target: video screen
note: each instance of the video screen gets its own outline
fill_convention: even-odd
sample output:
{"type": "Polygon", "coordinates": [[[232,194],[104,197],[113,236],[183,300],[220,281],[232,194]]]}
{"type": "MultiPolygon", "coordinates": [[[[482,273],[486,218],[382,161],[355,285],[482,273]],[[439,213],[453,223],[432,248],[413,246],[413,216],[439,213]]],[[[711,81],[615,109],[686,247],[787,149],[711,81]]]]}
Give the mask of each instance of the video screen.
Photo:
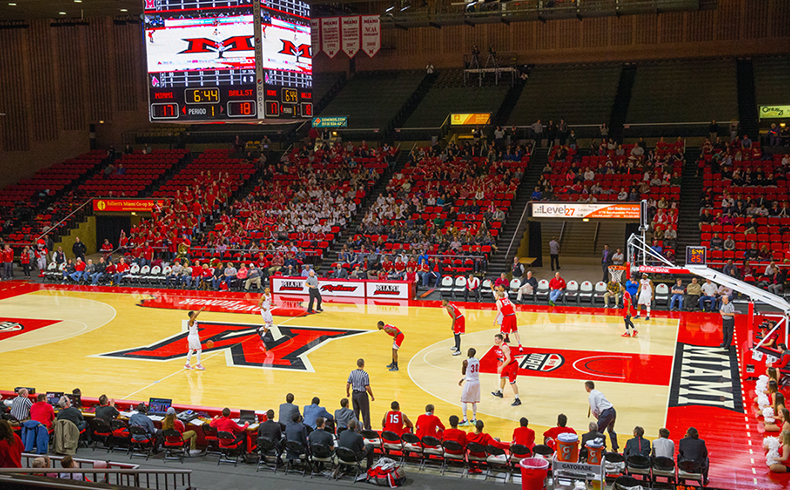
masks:
{"type": "Polygon", "coordinates": [[[261,12],[262,20],[261,25],[263,36],[263,68],[267,70],[280,70],[312,75],[311,27],[308,19],[303,18],[266,8],[262,8],[261,12]]]}
{"type": "Polygon", "coordinates": [[[243,7],[186,12],[166,12],[146,13],[145,18],[145,35],[147,54],[148,73],[218,71],[249,71],[254,77],[255,61],[254,28],[251,9],[243,7]]]}

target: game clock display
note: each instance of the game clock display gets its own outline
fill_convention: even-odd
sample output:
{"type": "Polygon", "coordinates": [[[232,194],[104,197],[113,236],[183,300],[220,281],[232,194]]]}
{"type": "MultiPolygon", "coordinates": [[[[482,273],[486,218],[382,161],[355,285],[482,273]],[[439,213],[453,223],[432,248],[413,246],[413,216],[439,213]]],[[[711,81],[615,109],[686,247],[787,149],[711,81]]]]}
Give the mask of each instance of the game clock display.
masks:
{"type": "Polygon", "coordinates": [[[256,122],[266,119],[282,121],[312,117],[312,50],[308,3],[297,0],[229,0],[218,3],[213,0],[190,0],[187,5],[181,0],[146,0],[144,22],[149,100],[149,120],[153,122],[203,123],[256,122]]]}
{"type": "Polygon", "coordinates": [[[702,246],[687,246],[686,251],[686,265],[705,266],[706,264],[706,247],[702,246]]]}

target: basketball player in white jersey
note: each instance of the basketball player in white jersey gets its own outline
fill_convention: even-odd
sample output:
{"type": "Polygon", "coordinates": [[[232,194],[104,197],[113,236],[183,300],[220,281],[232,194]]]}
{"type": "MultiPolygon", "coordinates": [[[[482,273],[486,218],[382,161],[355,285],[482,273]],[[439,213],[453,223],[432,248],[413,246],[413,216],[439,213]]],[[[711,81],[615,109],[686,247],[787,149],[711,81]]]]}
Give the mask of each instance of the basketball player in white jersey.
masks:
{"type": "Polygon", "coordinates": [[[637,315],[633,318],[638,319],[640,318],[641,307],[644,305],[647,311],[646,321],[650,321],[650,315],[651,305],[654,295],[654,290],[653,285],[647,274],[643,274],[639,284],[638,300],[637,307],[637,315]]]}
{"type": "Polygon", "coordinates": [[[463,377],[459,382],[459,386],[463,385],[463,389],[461,397],[463,416],[463,420],[459,425],[464,426],[476,424],[476,413],[477,405],[480,401],[479,366],[479,360],[475,357],[476,351],[474,348],[469,348],[467,354],[469,358],[463,361],[462,370],[463,377]],[[467,404],[472,403],[473,418],[470,423],[467,417],[467,404]]]}
{"type": "Polygon", "coordinates": [[[198,312],[190,311],[188,315],[189,316],[188,327],[188,334],[187,338],[189,351],[186,363],[184,367],[189,370],[193,369],[191,365],[191,360],[192,356],[196,351],[197,365],[193,368],[199,370],[205,370],[201,363],[201,359],[202,347],[199,335],[199,326],[197,321],[197,317],[205,308],[201,308],[198,312]]]}
{"type": "Polygon", "coordinates": [[[272,304],[272,298],[270,290],[270,287],[266,287],[263,294],[260,298],[258,305],[260,309],[260,314],[265,324],[258,329],[258,332],[261,338],[271,329],[273,325],[272,304]]]}

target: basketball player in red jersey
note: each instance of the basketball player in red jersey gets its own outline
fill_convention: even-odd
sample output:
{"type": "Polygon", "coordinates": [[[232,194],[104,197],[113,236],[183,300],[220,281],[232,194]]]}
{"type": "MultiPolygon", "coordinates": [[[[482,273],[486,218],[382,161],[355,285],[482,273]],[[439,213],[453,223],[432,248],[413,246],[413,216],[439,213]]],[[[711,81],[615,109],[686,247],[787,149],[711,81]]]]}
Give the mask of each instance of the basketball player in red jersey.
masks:
{"type": "Polygon", "coordinates": [[[515,399],[511,406],[517,406],[521,405],[517,383],[516,385],[518,367],[518,363],[513,357],[507,344],[504,343],[504,335],[500,333],[495,335],[495,340],[493,348],[495,356],[498,362],[498,367],[497,371],[500,377],[500,389],[491,393],[496,397],[504,398],[503,392],[506,378],[509,381],[514,393],[515,399]]]}
{"type": "Polygon", "coordinates": [[[625,326],[625,332],[621,337],[637,337],[638,332],[635,327],[631,320],[632,306],[632,299],[630,294],[625,290],[623,297],[623,314],[625,326]],[[630,333],[629,328],[633,329],[633,334],[630,333]]]}
{"type": "Polygon", "coordinates": [[[391,404],[391,411],[386,413],[382,421],[382,426],[384,431],[390,431],[400,436],[404,433],[413,430],[413,425],[407,416],[400,411],[398,402],[394,400],[391,404]]]}
{"type": "Polygon", "coordinates": [[[519,345],[519,351],[522,348],[520,339],[514,305],[513,305],[502,291],[496,291],[496,304],[498,313],[502,315],[501,332],[503,335],[505,343],[509,343],[509,334],[513,334],[519,345]]]}
{"type": "Polygon", "coordinates": [[[404,335],[397,327],[387,324],[380,320],[377,325],[379,330],[384,330],[386,333],[394,338],[392,349],[392,364],[385,366],[391,371],[398,371],[398,351],[401,346],[404,339],[404,335]]]}
{"type": "Polygon", "coordinates": [[[465,333],[465,317],[458,307],[454,304],[450,303],[447,299],[442,299],[442,305],[447,311],[452,320],[451,330],[452,329],[455,341],[455,345],[451,349],[453,352],[453,356],[461,355],[460,347],[461,341],[461,334],[465,333]]]}

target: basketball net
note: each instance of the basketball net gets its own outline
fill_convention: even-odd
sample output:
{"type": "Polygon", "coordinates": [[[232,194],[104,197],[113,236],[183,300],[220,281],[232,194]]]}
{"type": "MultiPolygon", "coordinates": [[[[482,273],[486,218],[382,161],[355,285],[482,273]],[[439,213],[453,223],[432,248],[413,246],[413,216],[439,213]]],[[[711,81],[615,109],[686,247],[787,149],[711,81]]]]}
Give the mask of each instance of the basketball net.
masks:
{"type": "Polygon", "coordinates": [[[624,274],[627,269],[626,265],[613,265],[608,267],[610,278],[610,280],[621,284],[623,283],[622,279],[624,274]]]}

